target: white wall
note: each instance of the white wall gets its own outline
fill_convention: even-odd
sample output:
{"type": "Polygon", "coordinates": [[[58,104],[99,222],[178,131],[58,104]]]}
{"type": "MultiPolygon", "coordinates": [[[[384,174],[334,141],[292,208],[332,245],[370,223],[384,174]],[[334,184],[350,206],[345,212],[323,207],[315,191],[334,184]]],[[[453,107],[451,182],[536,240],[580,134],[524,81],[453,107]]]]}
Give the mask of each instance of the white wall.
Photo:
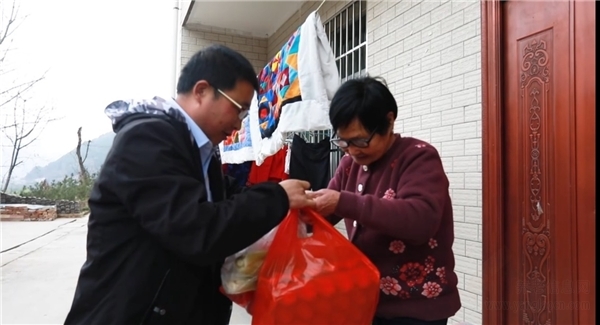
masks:
{"type": "MultiPolygon", "coordinates": [[[[219,44],[227,46],[241,53],[250,61],[257,72],[261,70],[267,62],[267,39],[248,36],[234,30],[206,26],[198,29],[192,29],[184,27],[180,27],[180,38],[178,55],[177,70],[180,71],[181,69],[196,52],[212,44],[219,44]]],[[[186,15],[192,0],[179,0],[179,26],[182,26],[186,15]]]]}
{"type": "Polygon", "coordinates": [[[216,27],[206,27],[199,30],[182,29],[182,36],[181,67],[186,64],[190,57],[198,51],[212,44],[221,44],[229,47],[241,53],[251,62],[257,73],[261,70],[267,62],[267,39],[239,35],[236,31],[223,29],[216,27]]]}
{"type": "Polygon", "coordinates": [[[380,75],[386,79],[395,96],[399,106],[399,115],[395,125],[396,130],[406,136],[413,136],[432,143],[440,153],[449,179],[454,209],[456,271],[458,275],[461,298],[463,307],[453,320],[481,324],[482,266],[482,243],[481,212],[482,203],[481,166],[481,74],[480,2],[476,0],[459,0],[447,1],[426,0],[422,1],[369,1],[367,16],[369,36],[368,51],[368,70],[370,75],[380,75]]]}
{"type": "MultiPolygon", "coordinates": [[[[176,86],[180,73],[181,67],[188,61],[182,62],[183,40],[184,28],[182,27],[188,10],[191,5],[192,0],[173,0],[177,5],[178,14],[178,18],[176,24],[177,32],[176,36],[177,38],[176,42],[177,42],[176,46],[174,66],[175,74],[175,86],[176,86]]],[[[187,48],[187,44],[185,47],[187,48]]]]}

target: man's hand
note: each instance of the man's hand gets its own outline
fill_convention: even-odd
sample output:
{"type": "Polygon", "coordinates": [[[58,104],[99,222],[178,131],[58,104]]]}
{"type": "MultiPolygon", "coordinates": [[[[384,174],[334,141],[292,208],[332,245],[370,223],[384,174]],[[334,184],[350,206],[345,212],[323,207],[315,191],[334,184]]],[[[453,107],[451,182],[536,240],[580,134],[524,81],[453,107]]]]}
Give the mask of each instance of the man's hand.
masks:
{"type": "Polygon", "coordinates": [[[312,193],[311,195],[314,199],[316,203],[316,211],[324,217],[327,217],[333,214],[333,213],[337,207],[340,195],[340,192],[333,190],[327,189],[323,189],[312,193]]]}
{"type": "Polygon", "coordinates": [[[310,188],[310,183],[305,181],[297,180],[293,179],[289,179],[281,182],[278,184],[284,189],[287,194],[289,202],[290,209],[298,209],[307,207],[315,209],[316,205],[315,201],[308,195],[306,191],[310,188]]]}

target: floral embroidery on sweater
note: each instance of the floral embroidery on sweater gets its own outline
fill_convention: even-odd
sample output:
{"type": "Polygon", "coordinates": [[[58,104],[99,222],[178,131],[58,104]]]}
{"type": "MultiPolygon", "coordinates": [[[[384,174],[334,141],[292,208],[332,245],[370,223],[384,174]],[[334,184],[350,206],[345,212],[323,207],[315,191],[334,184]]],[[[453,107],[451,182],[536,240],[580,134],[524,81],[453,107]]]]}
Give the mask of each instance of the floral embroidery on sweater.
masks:
{"type": "Polygon", "coordinates": [[[402,241],[398,240],[395,240],[390,243],[389,250],[393,252],[395,254],[399,254],[404,252],[406,246],[405,245],[402,241]]]}
{"type": "Polygon", "coordinates": [[[425,279],[426,274],[425,267],[421,264],[417,262],[410,262],[405,264],[400,268],[400,272],[399,276],[400,280],[406,282],[409,287],[414,287],[419,284],[422,284],[425,279]]]}
{"type": "Polygon", "coordinates": [[[433,272],[434,268],[434,264],[435,260],[432,256],[428,256],[426,260],[425,261],[425,270],[427,274],[433,272]]]}
{"type": "Polygon", "coordinates": [[[423,285],[423,290],[421,294],[426,297],[429,298],[434,298],[438,296],[442,290],[441,286],[438,283],[434,282],[428,282],[423,285]]]}
{"type": "MultiPolygon", "coordinates": [[[[397,279],[392,276],[382,277],[380,281],[380,288],[384,294],[389,295],[397,296],[402,299],[408,299],[414,294],[418,294],[427,298],[432,299],[438,297],[443,290],[443,284],[447,283],[445,267],[435,267],[435,257],[428,255],[422,263],[416,262],[409,262],[394,268],[393,272],[397,275],[397,279]],[[406,284],[406,288],[401,287],[404,286],[398,280],[402,281],[406,284]]],[[[397,254],[404,253],[407,247],[402,240],[394,240],[390,242],[389,249],[392,253],[397,254]]],[[[437,240],[431,237],[427,244],[433,251],[438,245],[437,240]]],[[[389,189],[386,194],[390,191],[389,189]]]]}
{"type": "Polygon", "coordinates": [[[429,241],[429,245],[431,249],[433,249],[438,246],[437,241],[435,239],[431,238],[429,241]]]}
{"type": "Polygon", "coordinates": [[[445,271],[445,267],[438,267],[436,271],[436,274],[440,280],[440,282],[444,284],[447,283],[445,271]]]}
{"type": "Polygon", "coordinates": [[[401,291],[401,287],[399,284],[397,279],[388,276],[386,277],[381,279],[380,282],[380,289],[387,295],[399,295],[397,294],[401,291]]]}
{"type": "Polygon", "coordinates": [[[383,196],[384,199],[388,199],[389,200],[394,199],[396,194],[394,190],[390,188],[391,189],[386,190],[386,191],[383,196]]]}

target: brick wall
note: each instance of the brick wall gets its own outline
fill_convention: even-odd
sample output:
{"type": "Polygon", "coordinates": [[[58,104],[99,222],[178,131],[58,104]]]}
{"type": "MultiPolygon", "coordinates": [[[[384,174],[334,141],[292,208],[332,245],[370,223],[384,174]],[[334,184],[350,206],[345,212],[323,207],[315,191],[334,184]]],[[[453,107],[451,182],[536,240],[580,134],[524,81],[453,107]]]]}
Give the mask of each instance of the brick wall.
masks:
{"type": "Polygon", "coordinates": [[[238,51],[249,59],[257,73],[262,69],[267,62],[267,39],[244,35],[236,31],[214,27],[198,26],[193,29],[187,28],[183,28],[182,32],[181,49],[181,68],[186,64],[193,54],[202,49],[212,44],[221,44],[238,51]]]}
{"type": "Polygon", "coordinates": [[[463,308],[458,312],[452,321],[465,321],[475,324],[481,324],[482,299],[481,262],[482,247],[481,210],[482,203],[481,184],[481,121],[480,2],[475,0],[436,1],[432,0],[414,1],[369,1],[367,16],[368,26],[368,71],[370,75],[380,75],[386,79],[396,98],[399,108],[399,115],[394,129],[407,136],[413,136],[432,143],[440,153],[449,179],[454,209],[456,270],[458,274],[463,308]]]}

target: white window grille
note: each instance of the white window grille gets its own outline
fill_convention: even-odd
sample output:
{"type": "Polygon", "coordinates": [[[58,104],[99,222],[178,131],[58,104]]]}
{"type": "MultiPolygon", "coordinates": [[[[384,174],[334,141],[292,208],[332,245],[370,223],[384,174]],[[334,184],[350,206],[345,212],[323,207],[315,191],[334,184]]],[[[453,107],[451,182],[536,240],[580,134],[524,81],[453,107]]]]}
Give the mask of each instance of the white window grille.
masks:
{"type": "MultiPolygon", "coordinates": [[[[323,24],[333,51],[338,71],[342,82],[354,78],[366,76],[367,48],[366,0],[355,0],[323,24]]],[[[332,130],[304,132],[298,134],[308,142],[315,143],[320,141],[327,137],[331,138],[333,134],[332,130]]],[[[330,176],[332,178],[343,154],[344,153],[335,146],[331,144],[330,165],[330,176]]]]}
{"type": "Polygon", "coordinates": [[[367,47],[366,30],[366,1],[361,0],[353,2],[343,9],[336,15],[323,24],[328,37],[335,57],[336,63],[342,82],[354,78],[362,76],[366,74],[366,51],[367,47]]]}

